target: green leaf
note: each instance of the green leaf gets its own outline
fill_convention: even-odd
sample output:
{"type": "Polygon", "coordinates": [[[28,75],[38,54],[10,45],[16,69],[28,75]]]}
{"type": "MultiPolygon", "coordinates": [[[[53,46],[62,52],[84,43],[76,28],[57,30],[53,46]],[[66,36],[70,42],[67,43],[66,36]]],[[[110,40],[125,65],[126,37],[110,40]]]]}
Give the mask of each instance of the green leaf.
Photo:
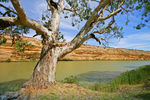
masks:
{"type": "Polygon", "coordinates": [[[68,16],[64,16],[64,18],[68,18],[68,16]]]}

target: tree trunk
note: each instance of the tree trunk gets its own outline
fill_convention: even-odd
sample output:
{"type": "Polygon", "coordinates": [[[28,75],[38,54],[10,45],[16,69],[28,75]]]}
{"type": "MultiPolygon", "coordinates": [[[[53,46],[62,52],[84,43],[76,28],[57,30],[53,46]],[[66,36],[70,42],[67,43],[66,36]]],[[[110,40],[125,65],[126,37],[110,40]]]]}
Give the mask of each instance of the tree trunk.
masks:
{"type": "MultiPolygon", "coordinates": [[[[47,87],[52,84],[54,84],[57,82],[55,81],[56,67],[57,61],[60,54],[59,55],[59,50],[60,50],[58,46],[56,46],[58,38],[59,27],[60,21],[60,15],[61,11],[60,10],[53,7],[54,6],[50,4],[51,12],[52,10],[52,15],[51,20],[47,27],[49,31],[47,31],[47,35],[42,35],[43,41],[43,46],[40,59],[36,66],[35,67],[35,68],[31,77],[28,82],[26,82],[23,86],[28,88],[31,87],[36,87],[38,88],[47,87]]],[[[51,3],[50,1],[49,3],[51,3]]]]}
{"type": "Polygon", "coordinates": [[[28,82],[26,82],[23,86],[23,87],[28,88],[32,87],[43,88],[48,87],[48,86],[56,83],[55,78],[56,70],[56,66],[58,58],[58,52],[56,52],[57,50],[55,46],[54,45],[52,46],[45,44],[44,43],[42,50],[40,59],[35,67],[32,75],[28,82]]]}

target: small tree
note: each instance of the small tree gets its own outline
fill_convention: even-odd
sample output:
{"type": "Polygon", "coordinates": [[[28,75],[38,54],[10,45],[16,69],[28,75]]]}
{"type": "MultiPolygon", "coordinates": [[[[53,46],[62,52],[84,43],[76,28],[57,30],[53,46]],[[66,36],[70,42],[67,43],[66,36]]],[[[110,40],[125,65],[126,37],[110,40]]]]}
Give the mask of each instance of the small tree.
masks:
{"type": "Polygon", "coordinates": [[[24,53],[25,49],[28,48],[28,50],[34,46],[30,43],[17,41],[16,42],[17,45],[13,48],[18,50],[17,51],[17,52],[22,53],[24,53]]]}
{"type": "MultiPolygon", "coordinates": [[[[131,10],[135,10],[138,5],[137,6],[138,2],[139,4],[143,2],[144,4],[148,3],[148,0],[143,0],[146,1],[140,0],[57,0],[59,1],[55,2],[52,0],[46,0],[49,7],[48,9],[51,13],[51,17],[49,16],[48,15],[49,19],[45,25],[27,17],[26,13],[21,4],[19,0],[11,0],[11,2],[15,9],[17,14],[17,17],[0,17],[0,29],[2,30],[10,26],[19,25],[25,26],[26,27],[31,28],[37,32],[36,36],[37,35],[41,35],[43,39],[43,45],[41,53],[40,59],[36,65],[35,67],[32,75],[28,82],[26,82],[23,86],[26,88],[35,87],[39,88],[44,87],[46,87],[50,85],[54,85],[56,82],[55,77],[56,71],[56,67],[58,59],[64,56],[79,47],[87,40],[92,38],[99,42],[101,44],[102,41],[107,42],[107,36],[111,37],[118,38],[122,37],[122,27],[119,27],[115,21],[115,16],[120,13],[121,14],[127,13],[131,11],[131,10]],[[73,39],[72,41],[66,43],[62,43],[58,42],[59,27],[60,23],[61,13],[62,11],[65,15],[64,18],[73,17],[72,24],[72,26],[74,26],[82,22],[82,21],[86,21],[86,23],[84,24],[79,32],[73,39]],[[94,2],[98,5],[94,8],[90,7],[90,2],[94,2]],[[107,24],[105,24],[106,21],[111,21],[107,24]],[[65,7],[64,2],[65,1],[66,5],[65,7]],[[99,35],[99,38],[96,37],[99,35]],[[70,15],[67,14],[70,13],[70,15]]],[[[7,1],[5,0],[0,0],[1,1],[7,1]]],[[[43,15],[43,19],[44,21],[44,17],[43,15]]]]}

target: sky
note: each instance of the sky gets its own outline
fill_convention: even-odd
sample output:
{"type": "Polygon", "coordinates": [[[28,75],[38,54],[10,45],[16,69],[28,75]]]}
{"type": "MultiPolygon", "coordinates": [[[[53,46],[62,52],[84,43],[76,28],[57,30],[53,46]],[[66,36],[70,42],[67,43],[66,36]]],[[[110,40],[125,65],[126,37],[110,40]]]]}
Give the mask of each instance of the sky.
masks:
{"type": "MultiPolygon", "coordinates": [[[[133,15],[134,14],[129,14],[128,17],[130,20],[129,24],[125,26],[126,20],[127,15],[119,15],[116,17],[116,21],[118,24],[119,25],[123,26],[123,38],[119,42],[110,44],[107,46],[112,47],[119,48],[136,49],[141,50],[150,51],[150,28],[148,27],[143,27],[142,29],[138,30],[134,28],[133,27],[137,25],[141,21],[137,14],[133,15]]],[[[26,13],[29,18],[39,21],[41,18],[43,12],[47,9],[47,5],[46,0],[20,0],[20,1],[22,5],[25,10],[26,13]]],[[[76,28],[78,27],[72,27],[71,24],[71,18],[67,19],[65,19],[61,18],[60,29],[61,33],[63,34],[67,42],[72,40],[77,34],[80,31],[76,28]]],[[[92,39],[90,39],[86,44],[99,46],[103,46],[101,45],[99,45],[99,43],[92,39]]],[[[35,31],[34,30],[30,30],[30,33],[26,36],[28,36],[32,37],[35,33],[35,31]]],[[[91,4],[91,7],[94,7],[95,5],[96,4],[91,4]]],[[[82,24],[81,22],[80,27],[82,27],[83,23],[82,24]]],[[[11,3],[10,3],[6,5],[11,5],[11,3]]],[[[39,39],[41,37],[35,37],[39,39]]]]}

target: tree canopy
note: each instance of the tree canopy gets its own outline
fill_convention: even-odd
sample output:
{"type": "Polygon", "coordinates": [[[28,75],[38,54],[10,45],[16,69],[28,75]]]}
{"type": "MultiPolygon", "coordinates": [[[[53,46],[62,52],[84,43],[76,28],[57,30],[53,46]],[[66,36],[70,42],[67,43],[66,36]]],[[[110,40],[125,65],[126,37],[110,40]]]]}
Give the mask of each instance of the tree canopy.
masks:
{"type": "MultiPolygon", "coordinates": [[[[123,14],[132,14],[133,11],[136,11],[141,13],[141,23],[140,23],[134,27],[137,29],[141,29],[141,28],[146,26],[150,27],[148,22],[150,21],[150,16],[149,18],[150,10],[150,4],[149,0],[111,0],[110,3],[105,6],[106,7],[102,9],[97,12],[101,14],[101,17],[105,16],[103,15],[110,15],[109,17],[110,18],[102,19],[99,21],[94,25],[94,29],[92,31],[93,33],[97,33],[101,34],[101,40],[105,42],[105,43],[108,42],[110,37],[117,38],[122,38],[123,36],[122,30],[123,28],[122,26],[118,26],[118,25],[115,20],[115,15],[118,14],[118,13],[123,14]],[[107,19],[112,20],[107,24],[109,25],[106,25],[106,21],[108,21],[107,19]],[[117,13],[113,15],[111,15],[109,14],[113,14],[111,13],[113,12],[117,13]],[[118,12],[115,12],[118,9],[118,6],[120,6],[118,12]],[[103,37],[102,35],[103,32],[103,37]]],[[[63,17],[66,18],[66,19],[71,17],[72,19],[72,26],[78,26],[84,21],[88,20],[90,16],[91,16],[93,11],[96,7],[94,7],[90,4],[93,3],[97,4],[102,1],[96,0],[66,0],[63,12],[63,17]]],[[[10,33],[12,30],[12,32],[27,33],[29,32],[29,29],[26,27],[19,25],[16,26],[7,28],[3,30],[3,33],[10,33]]],[[[5,16],[14,17],[18,15],[13,8],[9,7],[7,7],[4,5],[0,4],[0,7],[5,9],[5,11],[0,11],[1,16],[5,16]]],[[[42,21],[40,21],[45,27],[50,23],[51,19],[51,12],[49,7],[48,6],[47,11],[44,12],[42,16],[42,21]]],[[[0,2],[8,3],[11,0],[0,0],[0,2]]],[[[59,37],[59,39],[63,39],[64,41],[64,38],[62,34],[60,34],[59,37]]],[[[127,17],[126,22],[127,25],[130,20],[127,17]]],[[[54,1],[58,4],[61,1],[59,0],[54,1]]]]}

